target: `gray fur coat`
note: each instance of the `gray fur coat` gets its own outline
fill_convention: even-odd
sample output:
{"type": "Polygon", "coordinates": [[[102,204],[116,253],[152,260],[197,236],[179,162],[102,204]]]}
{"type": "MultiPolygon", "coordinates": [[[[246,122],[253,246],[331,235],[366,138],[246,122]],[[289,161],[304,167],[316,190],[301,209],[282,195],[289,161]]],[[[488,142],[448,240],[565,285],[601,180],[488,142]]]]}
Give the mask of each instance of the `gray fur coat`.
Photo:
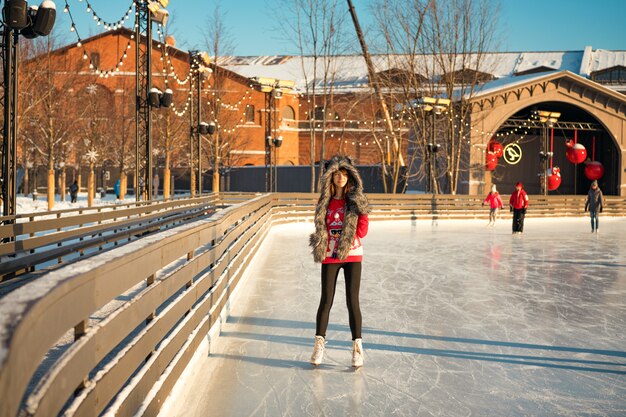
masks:
{"type": "Polygon", "coordinates": [[[315,262],[322,262],[326,257],[326,252],[328,244],[328,234],[326,222],[327,208],[331,198],[331,186],[334,172],[341,168],[347,169],[352,188],[346,195],[346,205],[343,226],[338,246],[337,255],[339,260],[346,259],[355,238],[359,214],[367,214],[370,210],[368,201],[363,191],[363,182],[350,157],[341,155],[336,155],[330,160],[326,162],[325,170],[321,181],[321,194],[316,206],[314,219],[315,233],[310,235],[310,245],[315,262]]]}

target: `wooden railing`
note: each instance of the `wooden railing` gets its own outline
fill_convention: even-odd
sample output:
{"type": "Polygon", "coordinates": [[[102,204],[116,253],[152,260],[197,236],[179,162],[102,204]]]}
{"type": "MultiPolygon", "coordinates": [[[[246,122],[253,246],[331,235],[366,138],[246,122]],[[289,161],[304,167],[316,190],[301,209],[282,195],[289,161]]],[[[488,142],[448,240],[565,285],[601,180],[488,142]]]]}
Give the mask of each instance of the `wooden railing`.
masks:
{"type": "MultiPolygon", "coordinates": [[[[96,416],[104,412],[121,416],[140,415],[155,415],[197,347],[212,326],[219,321],[230,296],[273,223],[305,219],[310,220],[318,196],[310,194],[235,195],[220,195],[220,204],[230,206],[212,215],[166,231],[156,233],[51,272],[0,299],[0,417],[12,417],[17,415],[54,416],[63,413],[70,416],[96,416]]],[[[486,209],[480,206],[482,199],[475,196],[439,196],[434,202],[430,196],[400,195],[368,195],[373,207],[372,220],[442,216],[453,218],[486,217],[486,209]]],[[[531,196],[533,207],[529,214],[555,215],[582,214],[581,198],[542,198],[531,196]]],[[[606,208],[621,207],[621,214],[626,214],[626,201],[622,198],[611,198],[606,208]]]]}
{"type": "Polygon", "coordinates": [[[9,277],[33,271],[35,267],[52,260],[60,263],[77,253],[81,253],[90,248],[97,247],[112,243],[117,244],[134,236],[140,236],[148,232],[172,226],[188,219],[204,215],[219,204],[219,196],[215,194],[193,198],[176,199],[167,201],[143,202],[119,205],[100,206],[89,208],[70,209],[5,217],[0,218],[14,223],[0,225],[0,281],[9,277]]]}

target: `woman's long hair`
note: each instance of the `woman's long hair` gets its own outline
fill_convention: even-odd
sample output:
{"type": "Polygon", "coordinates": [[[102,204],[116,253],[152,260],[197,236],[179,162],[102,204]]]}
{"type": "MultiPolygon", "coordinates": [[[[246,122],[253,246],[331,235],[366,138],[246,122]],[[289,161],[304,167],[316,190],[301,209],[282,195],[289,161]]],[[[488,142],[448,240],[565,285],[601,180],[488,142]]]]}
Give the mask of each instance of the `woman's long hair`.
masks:
{"type": "MultiPolygon", "coordinates": [[[[343,197],[345,199],[347,194],[351,191],[353,186],[352,183],[352,179],[348,172],[345,168],[341,168],[336,171],[343,173],[347,178],[347,180],[346,184],[344,188],[343,197]]],[[[334,176],[335,172],[334,171],[331,177],[331,184],[330,186],[331,196],[334,196],[336,191],[336,187],[334,183],[334,176]]]]}

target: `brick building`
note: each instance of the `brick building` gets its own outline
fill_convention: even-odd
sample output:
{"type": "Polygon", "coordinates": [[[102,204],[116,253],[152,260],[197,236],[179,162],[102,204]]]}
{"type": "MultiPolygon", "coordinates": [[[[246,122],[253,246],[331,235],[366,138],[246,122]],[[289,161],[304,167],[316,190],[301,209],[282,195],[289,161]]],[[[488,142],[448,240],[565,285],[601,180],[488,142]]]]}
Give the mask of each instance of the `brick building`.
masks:
{"type": "MultiPolygon", "coordinates": [[[[529,114],[538,108],[562,113],[560,139],[570,139],[575,129],[569,123],[585,122],[595,130],[587,136],[581,129],[581,140],[591,149],[591,134],[601,151],[597,158],[608,168],[604,186],[609,194],[626,194],[626,179],[623,166],[626,155],[626,52],[586,49],[577,51],[488,53],[479,72],[465,68],[457,70],[460,79],[475,78],[479,85],[474,94],[465,98],[472,107],[472,114],[462,121],[465,130],[459,129],[468,144],[462,150],[463,169],[458,192],[482,192],[492,183],[507,185],[513,174],[535,185],[537,180],[540,127],[522,134],[514,127],[514,123],[531,121],[529,114]],[[485,169],[487,146],[490,140],[501,137],[504,145],[509,141],[526,143],[531,156],[515,169],[502,163],[493,172],[485,169]]],[[[216,154],[214,147],[219,144],[220,167],[265,164],[267,136],[283,138],[282,146],[276,150],[277,165],[306,165],[339,151],[354,155],[359,164],[380,164],[385,146],[389,147],[380,110],[372,95],[364,62],[361,56],[333,56],[333,77],[329,80],[311,73],[311,57],[274,56],[269,57],[226,57],[210,65],[213,72],[204,87],[201,99],[203,120],[216,122],[218,126],[216,136],[204,139],[204,166],[211,168],[216,154]],[[269,100],[271,93],[260,92],[263,78],[294,81],[294,90],[283,90],[281,99],[269,100]],[[272,125],[268,132],[268,118],[272,125]]],[[[135,58],[133,32],[123,28],[95,36],[53,51],[53,68],[59,80],[75,72],[83,80],[75,85],[96,85],[108,96],[115,116],[124,115],[129,123],[134,119],[135,58]]],[[[179,125],[173,132],[163,126],[164,110],[155,110],[154,140],[161,152],[169,149],[168,166],[185,168],[188,164],[189,134],[189,110],[194,101],[190,96],[189,53],[155,40],[153,44],[153,84],[162,89],[168,86],[174,91],[174,105],[169,115],[170,123],[179,125]],[[161,145],[166,135],[172,136],[175,146],[161,145]]],[[[408,75],[401,64],[384,56],[374,56],[374,65],[379,75],[388,81],[388,93],[408,75]]],[[[408,138],[401,145],[401,153],[407,160],[416,151],[414,143],[421,139],[398,117],[394,126],[408,138]]],[[[586,185],[580,170],[564,170],[574,186],[566,189],[571,193],[581,193],[586,185]]],[[[410,168],[418,180],[411,187],[424,190],[424,159],[417,160],[410,168]]],[[[111,122],[116,137],[127,136],[134,146],[134,131],[116,132],[124,123],[111,122]]],[[[134,165],[130,157],[126,162],[111,162],[127,168],[134,165]]],[[[430,86],[445,74],[430,74],[430,86]]],[[[394,112],[407,103],[390,103],[394,112]]],[[[423,79],[428,82],[425,74],[411,74],[423,79]]],[[[451,118],[450,126],[462,125],[451,118]]],[[[441,165],[445,163],[445,156],[439,155],[441,165]]],[[[423,56],[417,58],[427,61],[433,57],[423,56]]]]}

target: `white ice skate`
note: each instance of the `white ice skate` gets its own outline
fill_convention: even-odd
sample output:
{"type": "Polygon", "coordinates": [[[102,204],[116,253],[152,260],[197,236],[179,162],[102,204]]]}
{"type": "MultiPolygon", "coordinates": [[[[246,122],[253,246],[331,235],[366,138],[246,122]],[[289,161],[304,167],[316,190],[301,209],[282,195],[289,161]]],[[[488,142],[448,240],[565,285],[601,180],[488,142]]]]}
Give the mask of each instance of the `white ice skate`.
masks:
{"type": "Polygon", "coordinates": [[[358,368],[363,366],[364,362],[362,342],[362,338],[358,338],[353,341],[352,367],[358,368]]]}
{"type": "Polygon", "coordinates": [[[310,360],[310,363],[317,366],[321,364],[323,358],[325,347],[325,341],[324,337],[320,336],[315,336],[314,348],[313,353],[310,360]]]}

